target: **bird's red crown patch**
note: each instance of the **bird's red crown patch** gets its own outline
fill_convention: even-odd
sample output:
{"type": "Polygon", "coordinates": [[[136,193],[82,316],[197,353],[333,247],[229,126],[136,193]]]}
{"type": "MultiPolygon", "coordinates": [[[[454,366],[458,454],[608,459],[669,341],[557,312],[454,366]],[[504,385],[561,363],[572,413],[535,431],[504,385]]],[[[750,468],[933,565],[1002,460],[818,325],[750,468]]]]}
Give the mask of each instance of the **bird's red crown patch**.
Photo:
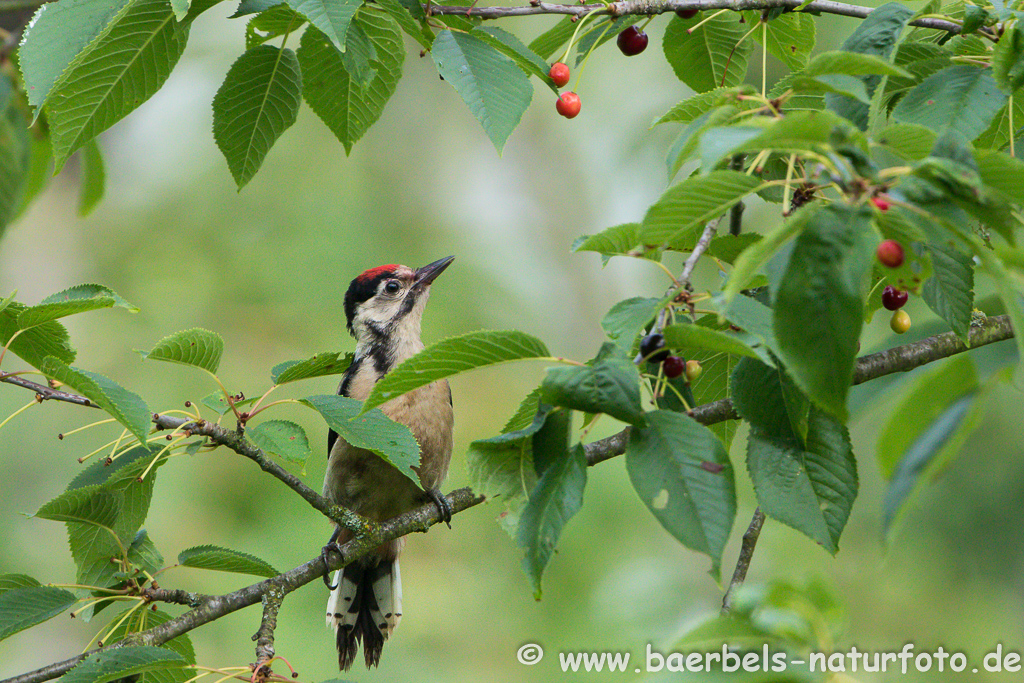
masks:
{"type": "Polygon", "coordinates": [[[390,273],[398,268],[398,264],[389,264],[372,268],[365,271],[357,277],[357,280],[362,281],[370,281],[375,279],[384,274],[390,273]]]}

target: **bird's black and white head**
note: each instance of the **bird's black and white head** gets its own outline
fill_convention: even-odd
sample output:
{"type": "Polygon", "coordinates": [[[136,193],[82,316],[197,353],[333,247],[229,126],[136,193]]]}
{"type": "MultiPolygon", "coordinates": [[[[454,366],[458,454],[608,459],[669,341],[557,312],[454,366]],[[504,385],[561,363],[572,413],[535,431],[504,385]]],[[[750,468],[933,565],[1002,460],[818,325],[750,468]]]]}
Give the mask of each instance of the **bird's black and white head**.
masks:
{"type": "Polygon", "coordinates": [[[421,320],[432,282],[453,260],[455,256],[449,256],[417,269],[395,264],[383,265],[365,271],[352,281],[345,297],[345,309],[348,330],[357,340],[357,357],[376,348],[393,357],[401,352],[400,345],[419,343],[421,320]]]}

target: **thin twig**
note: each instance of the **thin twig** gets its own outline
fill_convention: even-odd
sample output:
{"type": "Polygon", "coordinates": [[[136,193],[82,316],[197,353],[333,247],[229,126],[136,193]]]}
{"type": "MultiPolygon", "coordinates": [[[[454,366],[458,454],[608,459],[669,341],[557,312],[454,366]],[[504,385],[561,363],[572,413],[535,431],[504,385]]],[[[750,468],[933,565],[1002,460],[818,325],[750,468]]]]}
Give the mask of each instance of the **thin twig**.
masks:
{"type": "MultiPolygon", "coordinates": [[[[729,223],[729,233],[734,236],[739,235],[742,230],[742,219],[745,208],[745,203],[741,201],[734,204],[729,213],[730,222],[729,223]]],[[[742,171],[746,154],[738,154],[733,156],[730,161],[729,168],[736,171],[742,171]]]]}
{"type": "Polygon", "coordinates": [[[724,595],[721,613],[724,615],[729,613],[732,605],[732,599],[734,592],[745,580],[765,518],[764,513],[757,506],[750,524],[743,536],[737,564],[729,585],[724,595]]]}
{"type": "Polygon", "coordinates": [[[72,403],[88,407],[100,408],[88,398],[78,395],[56,390],[46,385],[38,383],[25,379],[18,375],[0,371],[0,381],[29,389],[35,392],[41,401],[50,400],[54,400],[72,403]]]}
{"type": "MultiPolygon", "coordinates": [[[[274,639],[274,634],[277,624],[278,613],[285,595],[280,589],[271,588],[262,596],[263,612],[260,626],[257,632],[253,635],[253,639],[256,643],[256,654],[255,673],[260,675],[260,670],[275,656],[274,639]]],[[[269,674],[269,669],[265,673],[269,674]]]]}
{"type": "Polygon", "coordinates": [[[677,279],[686,287],[687,291],[692,291],[692,286],[690,282],[690,278],[698,260],[702,256],[709,246],[716,233],[721,218],[716,218],[708,223],[689,256],[685,262],[680,277],[677,279]]]}

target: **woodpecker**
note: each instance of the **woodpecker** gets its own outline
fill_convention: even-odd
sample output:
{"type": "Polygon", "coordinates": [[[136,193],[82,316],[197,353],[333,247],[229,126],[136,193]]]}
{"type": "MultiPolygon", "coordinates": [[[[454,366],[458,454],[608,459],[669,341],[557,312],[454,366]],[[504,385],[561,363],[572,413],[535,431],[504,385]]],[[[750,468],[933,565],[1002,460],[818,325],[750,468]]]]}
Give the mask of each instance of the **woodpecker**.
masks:
{"type": "MultiPolygon", "coordinates": [[[[387,520],[433,500],[446,523],[451,521],[451,510],[438,488],[449,470],[453,439],[453,409],[448,381],[439,380],[383,404],[380,409],[390,418],[409,427],[420,447],[420,467],[416,470],[423,489],[371,451],[356,448],[332,431],[328,434],[328,464],[323,488],[325,498],[377,522],[387,520]]],[[[345,296],[346,326],[357,343],[353,361],[341,379],[338,394],[365,401],[375,383],[394,367],[422,350],[421,321],[432,283],[454,259],[452,255],[415,270],[404,265],[385,265],[367,270],[352,281],[345,296]]],[[[345,672],[352,666],[361,642],[367,668],[377,667],[385,641],[397,626],[402,615],[402,596],[399,560],[405,538],[390,541],[335,573],[333,587],[325,575],[325,581],[332,590],[327,604],[326,623],[335,633],[340,669],[345,672]]],[[[323,553],[337,550],[352,534],[337,527],[323,553]]]]}

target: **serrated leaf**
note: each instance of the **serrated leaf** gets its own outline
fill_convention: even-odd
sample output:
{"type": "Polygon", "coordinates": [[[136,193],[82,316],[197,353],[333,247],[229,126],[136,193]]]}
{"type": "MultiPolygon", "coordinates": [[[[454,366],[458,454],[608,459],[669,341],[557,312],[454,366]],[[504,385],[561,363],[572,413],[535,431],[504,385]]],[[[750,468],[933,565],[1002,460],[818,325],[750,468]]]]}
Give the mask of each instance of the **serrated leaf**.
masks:
{"type": "MultiPolygon", "coordinates": [[[[431,49],[434,36],[433,32],[425,23],[425,14],[421,5],[417,2],[400,2],[400,0],[378,0],[378,4],[398,25],[404,32],[415,40],[425,49],[431,49]]],[[[401,49],[396,57],[402,57],[401,49]]]]}
{"type": "Polygon", "coordinates": [[[133,0],[66,0],[59,3],[47,3],[40,6],[26,28],[18,51],[19,63],[24,79],[29,104],[36,109],[37,116],[56,82],[72,61],[95,40],[114,19],[125,12],[133,0]]]}
{"type": "Polygon", "coordinates": [[[131,646],[94,653],[62,677],[62,683],[107,683],[147,672],[184,668],[187,664],[185,658],[171,649],[147,646],[131,646]]]}
{"type": "Polygon", "coordinates": [[[863,321],[862,316],[877,240],[870,226],[871,212],[866,208],[833,203],[814,214],[796,241],[775,298],[774,331],[782,358],[797,384],[816,403],[841,420],[846,419],[846,395],[851,385],[858,341],[863,321]]]}
{"type": "Polygon", "coordinates": [[[974,160],[981,179],[986,189],[991,190],[1007,201],[1020,206],[1024,205],[1024,161],[1010,156],[1008,154],[991,150],[977,149],[974,153],[974,160]]]}
{"type": "Polygon", "coordinates": [[[394,467],[418,486],[420,485],[418,474],[412,469],[420,466],[420,447],[409,428],[388,418],[377,408],[364,413],[364,402],[338,395],[319,395],[305,398],[302,402],[320,412],[330,428],[351,445],[372,451],[394,467]]]}
{"type": "Polygon", "coordinates": [[[309,378],[341,374],[348,368],[355,354],[339,352],[323,352],[301,361],[286,361],[275,366],[271,371],[271,379],[273,384],[278,385],[309,378]]]}
{"type": "Polygon", "coordinates": [[[105,27],[101,34],[75,57],[55,82],[46,102],[47,119],[54,156],[55,170],[59,171],[69,156],[80,147],[123,118],[151,97],[165,82],[184,50],[188,36],[189,24],[176,21],[169,0],[134,0],[105,27]]]}
{"type": "Polygon", "coordinates": [[[652,127],[665,123],[675,122],[682,123],[690,123],[713,109],[728,104],[739,104],[741,95],[753,94],[754,90],[750,85],[742,84],[734,87],[713,89],[704,93],[699,93],[683,101],[676,105],[653,123],[652,127]]]}
{"type": "Polygon", "coordinates": [[[936,138],[935,133],[926,127],[913,124],[893,124],[886,127],[879,136],[878,143],[909,161],[916,161],[929,155],[934,146],[936,138]]]}
{"type": "Polygon", "coordinates": [[[513,34],[498,27],[480,27],[472,30],[471,34],[483,40],[516,63],[526,74],[535,76],[550,87],[557,95],[558,89],[551,80],[549,76],[549,66],[546,61],[527,47],[513,34]]]}
{"type": "Polygon", "coordinates": [[[99,485],[90,485],[66,491],[41,507],[34,516],[39,518],[58,521],[84,523],[106,528],[111,528],[117,519],[121,509],[122,499],[114,492],[99,485]]]}
{"type": "Polygon", "coordinates": [[[529,49],[539,55],[542,59],[549,60],[559,48],[571,38],[576,28],[576,23],[572,21],[570,16],[564,16],[553,27],[536,38],[528,45],[529,49]]]}
{"type": "Polygon", "coordinates": [[[699,94],[719,87],[737,86],[745,76],[748,58],[753,48],[753,42],[748,39],[740,42],[750,27],[740,22],[736,13],[729,12],[711,17],[696,16],[690,19],[672,18],[665,32],[663,44],[664,55],[678,78],[699,94]],[[702,24],[690,34],[686,29],[702,24]]]}
{"type": "Polygon", "coordinates": [[[63,589],[39,585],[27,587],[17,587],[0,593],[0,640],[45,621],[63,612],[77,602],[75,595],[63,589]]]}
{"type": "Polygon", "coordinates": [[[812,405],[809,413],[807,439],[803,441],[791,433],[774,434],[752,427],[748,443],[747,463],[759,505],[767,515],[797,529],[821,545],[833,555],[837,552],[839,539],[847,521],[858,489],[856,465],[846,428],[812,405]]]}
{"type": "Polygon", "coordinates": [[[279,456],[290,462],[303,466],[308,459],[312,455],[307,435],[301,427],[293,422],[281,420],[270,420],[259,424],[247,430],[246,435],[257,447],[268,453],[279,456]]]}
{"type": "Polygon", "coordinates": [[[550,464],[531,492],[529,500],[521,512],[517,535],[517,545],[525,549],[523,565],[533,585],[535,598],[540,600],[542,574],[552,555],[565,525],[582,508],[582,498],[587,479],[587,462],[581,445],[577,445],[565,458],[550,464]]]}
{"type": "Polygon", "coordinates": [[[111,415],[135,436],[140,442],[145,443],[148,435],[152,414],[141,397],[102,375],[70,366],[51,356],[43,361],[41,369],[43,373],[69,386],[111,415]]]}
{"type": "Polygon", "coordinates": [[[72,362],[76,355],[70,344],[68,332],[60,322],[53,321],[42,324],[23,332],[18,324],[18,315],[29,307],[12,300],[0,313],[0,343],[35,368],[40,368],[47,357],[53,356],[66,363],[72,362]],[[16,333],[18,337],[12,339],[16,333]]]}
{"type": "Polygon", "coordinates": [[[257,172],[270,149],[283,132],[295,122],[301,101],[302,79],[299,63],[293,51],[266,45],[262,45],[245,52],[231,67],[213,101],[213,129],[215,141],[225,157],[239,190],[247,184],[257,172]]]}
{"type": "Polygon", "coordinates": [[[992,59],[993,75],[996,81],[1006,92],[1011,94],[1024,85],[1024,32],[1018,24],[1006,30],[1000,37],[993,50],[992,59]]]}
{"type": "Polygon", "coordinates": [[[741,418],[764,434],[797,437],[802,444],[807,438],[810,403],[794,386],[792,380],[783,369],[750,359],[740,359],[731,378],[732,395],[734,406],[741,418]]]}
{"type": "Polygon", "coordinates": [[[839,74],[855,76],[868,75],[881,75],[911,77],[910,73],[879,55],[883,53],[862,53],[846,49],[824,52],[811,59],[801,73],[807,76],[818,76],[830,74],[839,74]]]}
{"type": "Polygon", "coordinates": [[[801,69],[807,64],[808,58],[815,45],[815,20],[810,14],[800,13],[786,13],[767,21],[767,31],[755,30],[753,36],[765,45],[770,54],[777,58],[791,70],[801,69]]]}
{"type": "Polygon", "coordinates": [[[303,97],[317,115],[345,147],[346,153],[350,153],[353,146],[380,117],[402,74],[404,51],[401,35],[394,20],[386,15],[362,9],[356,13],[352,24],[361,28],[374,48],[378,59],[372,63],[375,70],[373,77],[365,87],[351,74],[342,55],[321,32],[311,27],[304,32],[297,55],[303,72],[303,97]]]}
{"type": "Polygon", "coordinates": [[[497,498],[504,504],[513,505],[517,499],[525,498],[535,486],[537,478],[532,455],[532,438],[544,425],[552,407],[539,404],[539,388],[527,397],[507,426],[514,427],[497,436],[472,442],[467,453],[467,466],[473,489],[488,498],[497,498]]]}
{"type": "MultiPolygon", "coordinates": [[[[118,642],[129,636],[159,626],[174,618],[169,614],[161,610],[142,609],[134,611],[123,620],[120,614],[111,620],[116,626],[104,640],[108,643],[118,642]]],[[[192,675],[193,671],[187,668],[169,669],[144,673],[137,683],[185,683],[192,675]]],[[[188,664],[195,664],[196,660],[195,651],[187,634],[182,634],[163,644],[162,648],[171,650],[181,655],[188,664]]]]}
{"type": "Polygon", "coordinates": [[[271,578],[279,573],[274,567],[265,561],[250,554],[211,545],[202,545],[183,550],[178,557],[178,563],[183,566],[226,572],[246,574],[271,578]]]}
{"type": "Polygon", "coordinates": [[[559,367],[549,369],[541,386],[541,400],[548,404],[593,413],[603,413],[627,423],[636,425],[643,423],[644,415],[640,403],[639,377],[636,367],[621,348],[607,341],[601,348],[592,365],[585,366],[559,367]]]}
{"type": "Polygon", "coordinates": [[[762,239],[762,235],[755,233],[743,233],[736,235],[722,235],[712,239],[705,253],[709,256],[732,265],[742,253],[749,247],[762,239]]]}
{"type": "Polygon", "coordinates": [[[364,404],[364,412],[406,393],[441,379],[474,369],[512,361],[551,356],[543,341],[516,330],[504,331],[481,330],[446,339],[429,346],[393,369],[377,382],[364,404]]]}
{"type": "Polygon", "coordinates": [[[663,244],[676,249],[692,248],[699,233],[707,222],[719,217],[753,191],[761,183],[760,179],[735,171],[723,170],[712,172],[705,176],[695,176],[669,188],[655,204],[650,207],[642,223],[641,240],[647,244],[663,244]]]}
{"type": "Polygon", "coordinates": [[[721,557],[735,518],[736,501],[733,469],[721,441],[707,428],[683,414],[659,410],[647,413],[647,425],[631,432],[626,452],[626,465],[632,485],[643,502],[666,530],[687,547],[710,556],[712,560],[712,575],[718,578],[720,571],[721,557]]]}
{"type": "Polygon", "coordinates": [[[726,305],[730,304],[742,290],[746,288],[756,274],[760,272],[769,259],[785,244],[798,235],[804,230],[820,209],[820,205],[810,204],[802,208],[786,218],[782,225],[769,233],[760,241],[748,248],[736,259],[725,288],[723,290],[723,300],[726,305]]]}
{"type": "Polygon", "coordinates": [[[739,108],[731,105],[725,105],[709,111],[695,119],[682,130],[666,156],[666,163],[668,167],[668,176],[669,182],[678,174],[682,166],[693,157],[704,134],[715,127],[727,124],[734,119],[739,112],[739,108]]]}
{"type": "Polygon", "coordinates": [[[636,337],[653,319],[656,314],[666,303],[664,299],[634,297],[616,303],[608,312],[601,321],[601,325],[609,338],[613,341],[628,355],[631,351],[636,337]]]}
{"type": "Polygon", "coordinates": [[[925,301],[932,310],[948,323],[957,336],[966,342],[969,337],[969,328],[973,307],[973,298],[974,272],[972,258],[952,248],[928,244],[934,275],[925,281],[922,290],[922,295],[925,301]]]}
{"type": "Polygon", "coordinates": [[[733,355],[764,359],[770,363],[766,348],[758,352],[755,347],[761,347],[761,342],[748,333],[723,332],[705,326],[687,323],[666,326],[662,332],[665,338],[666,346],[673,349],[688,347],[698,348],[710,351],[729,353],[733,355]]]}
{"type": "Polygon", "coordinates": [[[439,73],[457,91],[484,129],[499,153],[532,100],[532,88],[525,73],[507,57],[474,35],[444,29],[437,35],[430,53],[439,73]]]}
{"type": "Polygon", "coordinates": [[[310,22],[314,26],[328,38],[336,49],[341,52],[346,52],[346,40],[350,24],[356,12],[362,4],[362,0],[286,0],[287,4],[300,14],[306,17],[310,22]]]}
{"type": "Polygon", "coordinates": [[[216,333],[200,328],[192,328],[164,337],[148,352],[139,352],[145,358],[170,362],[198,367],[212,374],[217,372],[223,351],[223,339],[216,333]]]}
{"type": "Polygon", "coordinates": [[[80,186],[78,212],[81,217],[88,216],[103,197],[105,186],[105,173],[102,154],[98,144],[93,138],[81,149],[81,157],[80,186]]]}
{"type": "Polygon", "coordinates": [[[1007,94],[1001,91],[992,76],[991,70],[968,65],[955,65],[937,72],[909,91],[892,112],[897,121],[922,125],[936,131],[951,129],[960,133],[969,140],[973,140],[986,130],[1007,101],[1007,94]]]}
{"type": "Polygon", "coordinates": [[[40,586],[40,583],[35,579],[27,575],[21,574],[15,574],[13,573],[0,575],[0,594],[14,589],[34,587],[40,586]]]}
{"type": "MultiPolygon", "coordinates": [[[[593,235],[582,235],[575,240],[571,248],[571,252],[589,251],[598,253],[602,255],[602,263],[606,264],[610,256],[641,254],[640,231],[642,226],[638,223],[626,223],[607,228],[601,232],[593,235]]],[[[642,251],[642,256],[658,260],[660,253],[651,253],[645,247],[642,251]]]]}
{"type": "Polygon", "coordinates": [[[164,565],[164,559],[145,529],[141,529],[136,535],[128,549],[127,556],[128,560],[137,571],[144,571],[151,575],[156,574],[164,565]]]}
{"type": "Polygon", "coordinates": [[[261,12],[247,23],[245,34],[246,50],[252,49],[275,38],[293,33],[307,22],[306,18],[284,3],[273,6],[261,12]]]}
{"type": "Polygon", "coordinates": [[[520,404],[516,412],[511,416],[502,429],[503,434],[525,429],[531,425],[540,409],[540,396],[541,390],[539,385],[527,395],[520,404]]]}
{"type": "Polygon", "coordinates": [[[26,329],[73,314],[115,306],[122,307],[133,313],[138,312],[137,308],[108,288],[101,285],[91,284],[84,284],[69,288],[46,298],[41,302],[20,312],[17,319],[20,329],[26,329]]]}

